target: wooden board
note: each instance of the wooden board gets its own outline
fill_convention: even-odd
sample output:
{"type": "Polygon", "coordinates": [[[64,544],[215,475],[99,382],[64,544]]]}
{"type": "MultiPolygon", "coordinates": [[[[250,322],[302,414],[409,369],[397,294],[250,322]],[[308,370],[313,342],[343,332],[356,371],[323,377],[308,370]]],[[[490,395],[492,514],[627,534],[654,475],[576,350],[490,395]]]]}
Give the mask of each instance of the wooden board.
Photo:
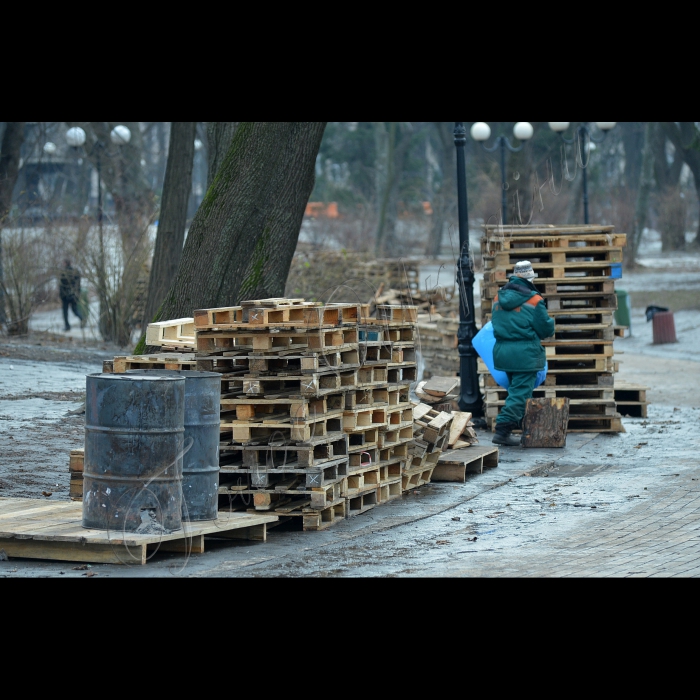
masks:
{"type": "Polygon", "coordinates": [[[455,377],[448,377],[434,376],[427,381],[422,387],[423,392],[434,396],[438,398],[441,398],[447,395],[459,385],[459,378],[455,377]]]}
{"type": "Polygon", "coordinates": [[[247,514],[220,512],[217,520],[185,523],[182,530],[166,534],[142,534],[82,528],[82,503],[67,501],[52,501],[18,498],[0,498],[0,546],[10,558],[36,558],[53,560],[121,564],[145,564],[152,550],[199,552],[204,551],[204,536],[237,537],[266,541],[266,524],[278,521],[276,516],[252,516],[247,514]]]}
{"type": "Polygon", "coordinates": [[[453,420],[450,426],[450,431],[448,441],[448,446],[453,447],[460,437],[472,418],[472,414],[469,412],[452,412],[453,420]]]}
{"type": "Polygon", "coordinates": [[[566,436],[569,418],[570,399],[564,397],[559,398],[546,398],[528,399],[523,424],[521,443],[522,447],[538,447],[543,448],[566,447],[566,436]]]}

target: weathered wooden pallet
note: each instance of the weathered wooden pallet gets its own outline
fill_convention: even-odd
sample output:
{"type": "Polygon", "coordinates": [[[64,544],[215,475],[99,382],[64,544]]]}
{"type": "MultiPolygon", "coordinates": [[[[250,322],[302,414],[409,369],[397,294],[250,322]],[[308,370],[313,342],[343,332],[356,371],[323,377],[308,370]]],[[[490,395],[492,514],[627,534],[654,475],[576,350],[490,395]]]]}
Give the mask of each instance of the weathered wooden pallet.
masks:
{"type": "Polygon", "coordinates": [[[349,456],[349,470],[354,470],[372,467],[377,465],[380,461],[379,456],[379,448],[375,446],[376,447],[368,447],[359,451],[351,452],[349,456]]]}
{"type": "Polygon", "coordinates": [[[223,375],[240,376],[248,372],[249,366],[249,357],[250,353],[247,349],[242,351],[235,351],[218,355],[211,356],[198,354],[195,355],[197,371],[205,371],[218,372],[223,375]]]}
{"type": "Polygon", "coordinates": [[[282,489],[285,483],[294,478],[298,481],[298,485],[304,489],[319,488],[335,483],[347,476],[349,464],[349,458],[345,457],[326,461],[314,467],[302,467],[297,464],[288,464],[280,463],[279,467],[255,466],[244,467],[240,465],[235,467],[227,465],[220,467],[220,480],[219,493],[227,493],[239,491],[241,486],[249,488],[275,488],[282,489]]]}
{"type": "MultiPolygon", "coordinates": [[[[298,488],[304,481],[299,477],[281,480],[275,488],[256,488],[237,491],[238,495],[252,497],[253,506],[256,511],[274,511],[283,512],[284,508],[321,510],[330,507],[338,502],[342,498],[340,494],[344,487],[345,478],[315,488],[298,488]]],[[[226,496],[227,492],[220,487],[219,494],[226,496]]]]}
{"type": "Polygon", "coordinates": [[[442,481],[464,483],[467,473],[481,474],[485,468],[492,468],[497,466],[499,461],[499,451],[497,447],[474,445],[467,448],[443,452],[438,459],[438,463],[432,475],[432,482],[442,481]]]}
{"type": "Polygon", "coordinates": [[[233,469],[266,468],[297,468],[304,469],[321,467],[332,460],[347,457],[349,453],[349,437],[343,432],[338,431],[317,437],[304,444],[293,443],[274,436],[271,440],[252,442],[246,445],[225,444],[220,446],[220,453],[224,458],[233,457],[228,463],[220,466],[222,473],[233,469]]]}
{"type": "Polygon", "coordinates": [[[345,303],[323,304],[319,302],[304,302],[295,304],[272,306],[243,305],[239,308],[200,310],[194,312],[198,329],[218,329],[222,330],[276,328],[331,328],[342,325],[358,324],[361,318],[363,308],[369,305],[345,303]]]}
{"type": "Polygon", "coordinates": [[[253,423],[246,421],[221,421],[220,430],[225,436],[230,432],[232,442],[244,444],[252,440],[269,439],[282,439],[304,443],[319,437],[341,430],[343,423],[343,411],[337,410],[316,418],[310,418],[304,421],[292,421],[289,417],[285,420],[281,418],[275,422],[271,420],[261,423],[253,423]]]}
{"type": "Polygon", "coordinates": [[[427,452],[419,456],[415,455],[409,460],[405,461],[404,473],[413,473],[417,471],[423,471],[437,465],[439,458],[442,453],[442,449],[438,449],[431,452],[427,452]]]}
{"type": "Polygon", "coordinates": [[[562,247],[551,248],[519,246],[515,248],[510,248],[500,251],[495,251],[484,254],[482,258],[485,269],[505,269],[512,270],[517,262],[529,260],[533,265],[548,264],[560,266],[574,263],[591,261],[600,262],[622,262],[623,249],[619,246],[562,247]]]}
{"type": "Polygon", "coordinates": [[[272,399],[247,396],[232,398],[223,393],[220,403],[222,411],[235,410],[236,420],[263,423],[277,420],[280,416],[284,416],[293,421],[305,421],[322,416],[331,411],[345,410],[345,393],[337,393],[318,397],[285,397],[272,399]]]}
{"type": "MultiPolygon", "coordinates": [[[[614,400],[582,399],[570,399],[570,421],[579,418],[604,418],[614,416],[617,411],[614,400]]],[[[484,403],[484,412],[486,417],[496,417],[505,404],[505,400],[492,401],[488,401],[484,403]]]]}
{"type": "Polygon", "coordinates": [[[137,355],[133,356],[115,356],[112,362],[112,369],[114,373],[123,373],[128,370],[137,369],[196,370],[197,361],[192,353],[173,353],[171,354],[137,355]]]}
{"type": "Polygon", "coordinates": [[[405,402],[405,403],[389,407],[387,413],[386,430],[396,430],[407,427],[412,427],[413,423],[413,411],[414,405],[410,402],[405,402]]]}
{"type": "Polygon", "coordinates": [[[260,397],[275,398],[292,395],[307,397],[318,397],[356,388],[358,384],[358,370],[347,370],[330,373],[314,374],[307,374],[303,376],[287,376],[279,375],[268,377],[257,377],[243,376],[241,388],[244,395],[248,397],[260,397]]]}
{"type": "MultiPolygon", "coordinates": [[[[278,517],[301,521],[303,531],[314,531],[323,530],[346,519],[346,499],[342,498],[330,505],[322,509],[311,509],[310,500],[302,498],[276,507],[268,512],[274,512],[278,517]]],[[[248,513],[258,513],[257,509],[249,509],[248,513]]]]}
{"type": "Polygon", "coordinates": [[[151,346],[168,346],[194,349],[195,345],[194,335],[195,331],[194,318],[181,318],[172,320],[159,322],[148,324],[146,331],[146,345],[151,346]]]}
{"type": "Polygon", "coordinates": [[[10,558],[35,558],[65,561],[122,564],[145,564],[152,554],[158,551],[193,553],[203,553],[205,537],[266,541],[267,524],[277,521],[275,516],[253,516],[237,513],[220,513],[216,520],[185,523],[182,530],[158,535],[82,528],[82,504],[71,501],[53,501],[19,498],[0,498],[0,546],[10,558]]]}
{"type": "Polygon", "coordinates": [[[648,413],[647,409],[648,403],[646,393],[649,387],[616,379],[614,387],[614,393],[616,405],[620,414],[624,416],[646,418],[648,413]]]}
{"type": "Polygon", "coordinates": [[[356,326],[315,330],[313,329],[267,331],[231,330],[207,330],[197,331],[195,336],[197,352],[203,354],[221,354],[228,351],[247,349],[255,353],[296,350],[300,351],[329,349],[334,348],[340,350],[357,344],[359,333],[356,326]]]}

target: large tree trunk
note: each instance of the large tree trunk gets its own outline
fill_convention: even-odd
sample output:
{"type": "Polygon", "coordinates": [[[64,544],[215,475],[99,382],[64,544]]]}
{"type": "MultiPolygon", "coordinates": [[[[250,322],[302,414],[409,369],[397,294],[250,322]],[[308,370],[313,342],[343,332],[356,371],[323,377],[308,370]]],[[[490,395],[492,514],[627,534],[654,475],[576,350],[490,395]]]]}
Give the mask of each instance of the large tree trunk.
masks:
{"type": "Polygon", "coordinates": [[[169,289],[172,281],[175,277],[182,254],[192,176],[196,122],[171,122],[170,139],[155,248],[150,274],[148,293],[142,324],[142,335],[145,335],[147,325],[156,313],[169,289]]]}
{"type": "Polygon", "coordinates": [[[19,170],[20,150],[24,140],[25,122],[7,122],[3,135],[0,151],[0,325],[4,325],[6,320],[2,250],[2,230],[12,205],[12,196],[19,170]]]}
{"type": "Polygon", "coordinates": [[[165,320],[192,316],[195,309],[237,305],[242,300],[283,295],[287,275],[298,237],[305,208],[314,184],[315,163],[326,122],[244,122],[239,125],[229,148],[189,230],[177,276],[154,320],[165,320]]]}
{"type": "Polygon", "coordinates": [[[207,126],[208,158],[208,167],[207,188],[211,185],[222,162],[230,147],[234,135],[239,122],[210,122],[207,126]]]}

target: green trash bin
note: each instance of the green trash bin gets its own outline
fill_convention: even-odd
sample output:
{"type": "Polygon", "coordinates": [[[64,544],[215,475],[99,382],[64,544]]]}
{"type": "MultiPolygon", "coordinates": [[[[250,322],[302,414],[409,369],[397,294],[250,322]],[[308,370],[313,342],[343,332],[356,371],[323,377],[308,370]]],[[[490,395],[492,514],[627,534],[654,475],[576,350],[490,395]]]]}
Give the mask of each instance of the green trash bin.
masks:
{"type": "Polygon", "coordinates": [[[614,314],[615,325],[627,327],[629,335],[632,335],[631,328],[631,300],[629,294],[623,290],[614,290],[617,298],[617,309],[614,314]]]}

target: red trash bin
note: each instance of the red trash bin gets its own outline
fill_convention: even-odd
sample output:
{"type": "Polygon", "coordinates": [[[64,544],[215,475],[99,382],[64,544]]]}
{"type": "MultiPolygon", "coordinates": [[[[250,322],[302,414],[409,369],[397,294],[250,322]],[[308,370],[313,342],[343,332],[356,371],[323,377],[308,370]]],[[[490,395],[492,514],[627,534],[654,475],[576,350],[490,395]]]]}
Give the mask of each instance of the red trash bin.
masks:
{"type": "Polygon", "coordinates": [[[653,336],[653,344],[660,344],[677,342],[673,313],[669,310],[664,312],[657,312],[652,316],[653,336]]]}

